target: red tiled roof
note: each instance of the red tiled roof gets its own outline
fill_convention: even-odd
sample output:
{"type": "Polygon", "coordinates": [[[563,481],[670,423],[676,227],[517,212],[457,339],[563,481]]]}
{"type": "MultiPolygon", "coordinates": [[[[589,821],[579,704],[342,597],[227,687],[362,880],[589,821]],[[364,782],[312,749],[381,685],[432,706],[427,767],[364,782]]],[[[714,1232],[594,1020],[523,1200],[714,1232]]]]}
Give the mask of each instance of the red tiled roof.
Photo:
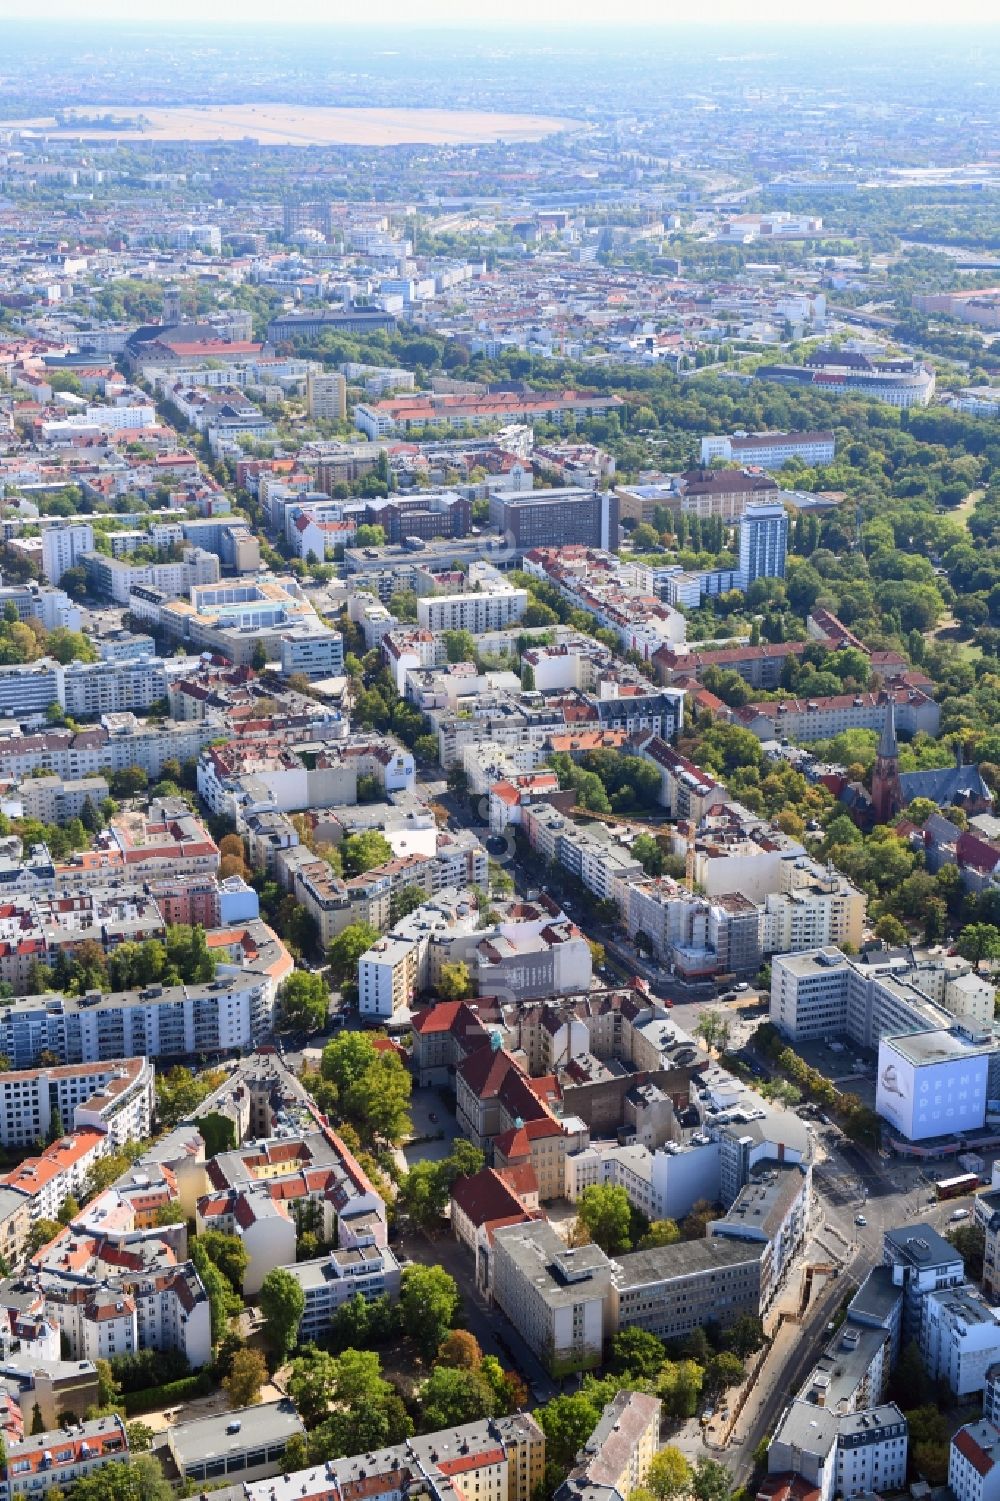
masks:
{"type": "Polygon", "coordinates": [[[510,1215],[520,1215],[523,1207],[517,1195],[498,1173],[490,1168],[484,1168],[479,1173],[457,1179],[452,1189],[452,1200],[477,1228],[486,1222],[510,1215]]]}
{"type": "Polygon", "coordinates": [[[988,1475],[994,1466],[994,1462],[991,1457],[964,1427],[955,1436],[952,1442],[960,1454],[971,1464],[978,1474],[984,1477],[988,1475]]]}

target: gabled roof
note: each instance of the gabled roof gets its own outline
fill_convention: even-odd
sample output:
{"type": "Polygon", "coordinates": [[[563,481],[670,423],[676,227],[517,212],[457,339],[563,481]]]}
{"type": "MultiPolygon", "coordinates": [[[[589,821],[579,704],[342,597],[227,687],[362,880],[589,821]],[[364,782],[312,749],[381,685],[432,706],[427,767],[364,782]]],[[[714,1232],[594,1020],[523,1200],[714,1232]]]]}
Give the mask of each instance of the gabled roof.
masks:
{"type": "Polygon", "coordinates": [[[457,1179],[452,1189],[452,1201],[472,1223],[477,1228],[487,1222],[511,1216],[519,1216],[523,1211],[523,1206],[517,1195],[500,1174],[491,1168],[484,1168],[479,1173],[457,1179]]]}

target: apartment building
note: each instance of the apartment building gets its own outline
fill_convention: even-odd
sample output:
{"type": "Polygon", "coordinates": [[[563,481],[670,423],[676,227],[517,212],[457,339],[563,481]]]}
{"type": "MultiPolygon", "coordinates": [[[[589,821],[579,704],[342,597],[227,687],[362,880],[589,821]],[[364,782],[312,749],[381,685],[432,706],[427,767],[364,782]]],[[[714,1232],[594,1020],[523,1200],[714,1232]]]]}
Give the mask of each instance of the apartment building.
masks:
{"type": "Polygon", "coordinates": [[[150,1135],[154,1102],[154,1079],[152,1067],[146,1058],[126,1058],[99,1062],[49,1066],[0,1074],[0,1144],[5,1148],[25,1146],[50,1137],[54,1123],[61,1121],[65,1128],[88,1128],[108,1134],[113,1149],[121,1148],[126,1142],[143,1140],[150,1135]]]}
{"type": "MultiPolygon", "coordinates": [[[[297,1223],[284,1200],[271,1194],[267,1182],[253,1182],[243,1186],[209,1194],[198,1201],[196,1219],[198,1234],[213,1230],[236,1237],[247,1255],[241,1290],[246,1298],[257,1294],[268,1274],[277,1267],[288,1265],[294,1257],[297,1238],[297,1223]]],[[[281,1164],[279,1159],[273,1163],[276,1171],[281,1164]]],[[[327,1223],[323,1223],[324,1234],[329,1227],[327,1223]]]]}
{"type": "Polygon", "coordinates": [[[64,824],[71,819],[80,817],[88,800],[95,812],[109,795],[109,786],[104,777],[98,776],[64,780],[58,776],[26,778],[19,788],[18,794],[26,817],[34,818],[46,824],[64,824]]]}
{"type": "Polygon", "coordinates": [[[771,1477],[798,1475],[818,1493],[819,1501],[832,1501],[835,1496],[851,1501],[854,1497],[897,1490],[905,1485],[908,1444],[908,1426],[900,1409],[892,1403],[841,1415],[797,1398],[788,1406],[768,1449],[768,1472],[771,1477]]]}
{"type": "Polygon", "coordinates": [[[125,1422],[119,1413],[69,1425],[53,1431],[42,1432],[5,1445],[5,1455],[0,1467],[0,1501],[12,1501],[21,1496],[39,1497],[56,1488],[63,1492],[70,1490],[77,1482],[108,1464],[129,1458],[129,1445],[125,1422]]]}
{"type": "Polygon", "coordinates": [[[260,1251],[260,1262],[248,1275],[261,1280],[271,1266],[260,1267],[284,1239],[285,1253],[276,1264],[288,1265],[294,1262],[296,1229],[308,1203],[317,1205],[323,1234],[341,1249],[387,1245],[386,1205],[353,1154],[335,1132],[310,1121],[292,1135],[270,1137],[216,1156],[207,1169],[209,1190],[197,1205],[199,1221],[241,1236],[251,1229],[251,1220],[266,1227],[254,1240],[260,1251]],[[261,1206],[264,1195],[270,1198],[278,1216],[273,1216],[261,1206]]]}
{"type": "Polygon", "coordinates": [[[310,1469],[247,1485],[245,1501],[330,1501],[330,1497],[365,1497],[367,1501],[397,1501],[401,1493],[421,1492],[432,1501],[462,1501],[473,1496],[481,1501],[530,1501],[542,1481],[545,1461],[545,1434],[531,1414],[521,1413],[508,1417],[488,1419],[415,1437],[393,1447],[328,1461],[310,1469]]]}
{"type": "MultiPolygon", "coordinates": [[[[418,991],[434,984],[445,961],[474,955],[479,916],[473,904],[461,895],[469,880],[463,868],[458,880],[395,924],[390,933],[376,942],[360,959],[358,968],[359,1008],[362,1014],[386,1018],[410,1006],[418,991]]],[[[418,865],[415,874],[420,878],[422,868],[418,865]]]]}
{"type": "Polygon", "coordinates": [[[515,625],[523,616],[528,604],[527,590],[514,587],[498,577],[480,589],[453,594],[440,594],[419,598],[417,604],[417,616],[420,629],[441,632],[449,630],[466,630],[474,634],[506,629],[515,625]]]}
{"type": "Polygon", "coordinates": [[[420,967],[419,944],[411,939],[389,935],[378,940],[360,959],[358,965],[358,1000],[359,1012],[364,1015],[388,1018],[408,1008],[412,1003],[417,992],[420,967]]]}
{"type": "Polygon", "coordinates": [[[24,1159],[17,1168],[0,1181],[5,1187],[21,1192],[29,1199],[30,1221],[55,1220],[66,1199],[71,1196],[82,1199],[90,1170],[100,1157],[112,1150],[112,1143],[106,1131],[88,1125],[58,1139],[37,1156],[24,1159]]]}
{"type": "Polygon", "coordinates": [[[653,661],[659,682],[668,684],[691,678],[700,679],[705,671],[712,667],[737,673],[752,687],[768,690],[779,688],[784,667],[787,660],[801,658],[808,642],[761,643],[756,646],[743,646],[702,651],[696,647],[664,648],[654,654],[653,661]]]}
{"type": "Polygon", "coordinates": [[[811,860],[794,863],[787,863],[780,867],[786,889],[766,895],[761,912],[760,945],[763,954],[768,955],[814,949],[849,942],[856,951],[861,947],[866,909],[866,897],[845,876],[818,871],[811,860]]]}
{"type": "Polygon", "coordinates": [[[964,1283],[964,1263],[959,1253],[929,1223],[917,1223],[885,1232],[883,1240],[883,1266],[889,1269],[893,1286],[901,1290],[901,1339],[904,1344],[912,1338],[922,1343],[925,1328],[927,1300],[931,1294],[958,1288],[964,1283]]]}
{"type": "Polygon", "coordinates": [[[369,1302],[386,1295],[392,1303],[398,1299],[400,1279],[399,1265],[391,1249],[371,1243],[338,1248],[316,1259],[299,1262],[285,1268],[303,1290],[305,1306],[299,1330],[299,1342],[304,1343],[321,1343],[331,1336],[336,1311],[357,1294],[369,1302]]]}
{"type": "Polygon", "coordinates": [[[944,1381],[958,1398],[980,1395],[984,1391],[988,1371],[1000,1358],[1000,1322],[996,1311],[969,1285],[929,1292],[925,1300],[920,1342],[921,1359],[930,1379],[944,1381]]]}
{"type": "Polygon", "coordinates": [[[643,866],[629,852],[628,842],[620,833],[610,831],[602,824],[579,825],[558,812],[548,803],[533,803],[522,807],[522,824],[531,846],[546,858],[555,860],[577,877],[600,899],[616,899],[618,890],[644,876],[643,866]]]}
{"type": "Polygon", "coordinates": [[[148,811],[135,810],[120,814],[111,821],[109,828],[110,844],[119,851],[127,874],[135,881],[183,879],[197,881],[215,875],[220,863],[219,850],[204,824],[180,798],[152,805],[148,811]]]}
{"type": "Polygon", "coordinates": [[[894,706],[896,728],[910,736],[921,732],[936,738],[940,727],[940,706],[922,689],[901,685],[877,692],[836,695],[806,701],[794,699],[749,704],[729,712],[730,721],[749,729],[762,740],[787,740],[804,742],[831,738],[849,729],[867,729],[881,732],[886,721],[890,703],[894,706]]]}
{"type": "Polygon", "coordinates": [[[19,1189],[13,1189],[0,1184],[0,1252],[6,1265],[10,1268],[18,1267],[27,1248],[32,1222],[30,1197],[19,1189]]]}
{"type": "Polygon", "coordinates": [[[32,1259],[29,1277],[44,1297],[46,1311],[58,1324],[70,1358],[96,1361],[144,1349],[180,1351],[195,1370],[207,1364],[212,1356],[209,1298],[192,1263],[184,1260],[184,1238],[168,1228],[155,1238],[146,1232],[96,1234],[68,1228],[32,1259]]]}
{"type": "Polygon", "coordinates": [[[757,971],[761,962],[760,911],[756,904],[735,891],[711,899],[694,895],[669,877],[628,882],[620,891],[623,919],[630,936],[642,934],[652,952],[685,976],[703,976],[720,973],[757,971]]]}
{"type": "Polygon", "coordinates": [[[91,1062],[131,1057],[182,1058],[252,1048],[268,1034],[273,1023],[274,987],[269,975],[248,970],[203,984],[166,987],[156,984],[134,991],[79,996],[30,996],[8,1002],[0,1014],[0,1049],[18,1070],[37,1066],[41,1052],[51,1052],[63,1063],[91,1062]]]}
{"type": "Polygon", "coordinates": [[[355,425],[372,440],[421,429],[429,425],[495,427],[514,422],[530,423],[534,420],[558,423],[574,418],[595,416],[620,408],[622,398],[568,390],[551,394],[500,392],[478,395],[417,393],[395,397],[376,403],[356,403],[352,414],[355,425]]]}
{"type": "Polygon", "coordinates": [[[659,1448],[661,1405],[659,1400],[644,1393],[623,1390],[605,1407],[597,1424],[578,1455],[576,1463],[563,1483],[556,1491],[554,1501],[578,1501],[582,1498],[602,1496],[608,1501],[627,1501],[631,1494],[644,1485],[653,1459],[659,1448]]]}
{"type": "Polygon", "coordinates": [[[145,711],[165,698],[169,679],[185,670],[182,664],[166,664],[162,658],[150,656],[138,660],[58,663],[53,658],[42,658],[26,667],[0,668],[0,711],[20,719],[41,713],[56,702],[72,717],[87,719],[110,713],[145,711]]]}
{"type": "Polygon", "coordinates": [[[755,503],[747,506],[739,523],[739,571],[742,588],[746,588],[758,579],[785,577],[789,521],[788,514],[780,503],[755,503]]]}
{"type": "Polygon", "coordinates": [[[992,1419],[985,1417],[963,1426],[952,1437],[949,1454],[948,1487],[956,1501],[997,1501],[1000,1496],[1000,1430],[992,1419]]]}
{"type": "MultiPolygon", "coordinates": [[[[995,1298],[1000,1287],[1000,1192],[994,1187],[992,1191],[977,1194],[973,1202],[973,1211],[976,1224],[983,1230],[985,1237],[982,1285],[987,1295],[995,1298]]],[[[1000,1402],[998,1402],[997,1415],[1000,1418],[1000,1402]]]]}
{"type": "Polygon", "coordinates": [[[88,553],[92,553],[94,546],[94,532],[92,526],[88,521],[63,525],[55,525],[45,528],[42,535],[42,569],[46,579],[53,585],[57,585],[68,568],[76,567],[88,553]]]}
{"type": "MultiPolygon", "coordinates": [[[[22,778],[39,769],[67,780],[138,765],[154,780],[160,779],[165,761],[172,759],[183,761],[197,755],[208,742],[219,735],[219,722],[213,717],[197,723],[179,723],[167,720],[148,726],[130,712],[123,712],[84,730],[45,730],[37,733],[10,735],[0,738],[0,766],[5,776],[22,778]]],[[[22,674],[22,693],[26,699],[32,694],[32,667],[15,669],[22,674]]],[[[45,702],[52,702],[50,687],[45,702]]]]}
{"type": "Polygon", "coordinates": [[[346,405],[347,382],[344,376],[338,372],[310,370],[306,379],[306,395],[308,415],[315,420],[327,422],[345,421],[347,416],[346,405]]]}

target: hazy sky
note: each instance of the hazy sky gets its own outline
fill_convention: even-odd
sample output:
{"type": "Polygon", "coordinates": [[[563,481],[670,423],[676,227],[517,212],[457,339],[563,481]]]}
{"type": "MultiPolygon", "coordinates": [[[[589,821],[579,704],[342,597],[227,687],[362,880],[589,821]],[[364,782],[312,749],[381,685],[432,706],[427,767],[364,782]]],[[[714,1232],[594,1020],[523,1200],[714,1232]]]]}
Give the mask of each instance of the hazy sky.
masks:
{"type": "MultiPolygon", "coordinates": [[[[140,18],[153,23],[300,24],[340,26],[360,24],[510,27],[561,26],[659,26],[679,23],[732,26],[744,33],[756,24],[791,26],[816,25],[841,28],[862,25],[902,26],[909,32],[919,26],[995,26],[997,13],[991,0],[846,0],[818,10],[800,0],[634,0],[617,8],[604,0],[504,0],[498,5],[480,5],[474,0],[370,0],[360,7],[332,0],[285,0],[277,9],[271,0],[153,0],[137,10],[132,0],[94,0],[86,6],[87,19],[112,19],[135,25],[140,18]]],[[[26,10],[22,0],[0,0],[0,19],[39,22],[65,19],[79,22],[82,14],[78,0],[42,0],[35,10],[26,10]]]]}

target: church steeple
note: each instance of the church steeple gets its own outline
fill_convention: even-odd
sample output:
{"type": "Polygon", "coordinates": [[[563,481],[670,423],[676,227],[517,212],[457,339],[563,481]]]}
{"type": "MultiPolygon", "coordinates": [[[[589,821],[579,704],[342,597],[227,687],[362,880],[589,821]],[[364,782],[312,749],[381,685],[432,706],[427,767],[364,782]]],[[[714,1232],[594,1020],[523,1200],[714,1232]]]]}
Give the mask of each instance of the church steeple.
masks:
{"type": "Polygon", "coordinates": [[[895,721],[895,702],[891,693],[887,698],[885,715],[876,754],[876,759],[872,777],[871,804],[875,823],[887,823],[899,812],[902,804],[902,794],[898,769],[898,750],[895,721]]]}
{"type": "Polygon", "coordinates": [[[879,759],[892,760],[898,760],[898,747],[896,735],[895,714],[895,699],[890,695],[887,706],[876,754],[879,759]]]}

